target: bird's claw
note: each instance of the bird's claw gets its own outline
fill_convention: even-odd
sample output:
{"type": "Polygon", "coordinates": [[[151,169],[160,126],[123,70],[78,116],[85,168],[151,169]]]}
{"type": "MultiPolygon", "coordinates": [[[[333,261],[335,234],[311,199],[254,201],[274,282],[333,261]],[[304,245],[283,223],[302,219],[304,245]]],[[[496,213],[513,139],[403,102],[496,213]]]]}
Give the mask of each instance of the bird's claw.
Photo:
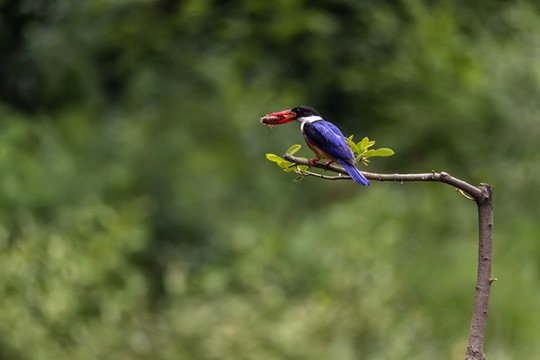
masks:
{"type": "Polygon", "coordinates": [[[328,170],[330,166],[334,161],[335,160],[330,160],[332,161],[324,162],[323,163],[325,166],[326,164],[326,169],[328,170]]]}

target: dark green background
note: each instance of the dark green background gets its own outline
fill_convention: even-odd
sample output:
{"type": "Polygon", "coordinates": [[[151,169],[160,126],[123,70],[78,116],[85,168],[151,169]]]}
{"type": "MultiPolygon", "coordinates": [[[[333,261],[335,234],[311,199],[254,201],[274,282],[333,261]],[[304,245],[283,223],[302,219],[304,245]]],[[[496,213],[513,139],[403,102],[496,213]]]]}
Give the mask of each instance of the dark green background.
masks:
{"type": "MultiPolygon", "coordinates": [[[[303,142],[297,123],[268,129],[257,122],[263,114],[302,105],[311,105],[358,141],[365,135],[397,153],[389,158],[375,158],[367,170],[378,172],[413,172],[446,171],[473,184],[492,183],[495,209],[494,278],[485,349],[489,359],[536,359],[540,351],[540,222],[538,218],[540,195],[540,10],[534,1],[332,1],[102,0],[86,1],[0,0],[0,359],[277,359],[390,359],[462,359],[465,350],[474,292],[477,244],[476,206],[449,186],[435,183],[374,183],[372,187],[308,178],[298,182],[265,159],[265,153],[282,154],[290,145],[303,142]]],[[[305,145],[299,155],[312,156],[305,145]]]]}

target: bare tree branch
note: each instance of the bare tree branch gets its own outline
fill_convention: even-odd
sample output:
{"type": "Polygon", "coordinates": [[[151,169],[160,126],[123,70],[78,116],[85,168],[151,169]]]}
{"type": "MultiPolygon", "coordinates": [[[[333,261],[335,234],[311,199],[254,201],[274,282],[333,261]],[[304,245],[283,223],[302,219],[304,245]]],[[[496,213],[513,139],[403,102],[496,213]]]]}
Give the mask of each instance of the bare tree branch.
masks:
{"type": "MultiPolygon", "coordinates": [[[[442,182],[455,187],[461,192],[469,195],[476,203],[478,207],[479,239],[477,281],[468,344],[465,357],[466,360],[484,360],[485,356],[483,352],[491,282],[492,258],[493,219],[492,196],[492,187],[485,183],[477,187],[443,172],[438,173],[433,171],[431,173],[415,174],[381,174],[366,172],[362,172],[367,179],[379,181],[408,182],[442,182]]],[[[283,158],[295,164],[319,168],[347,176],[329,176],[307,171],[301,173],[307,176],[315,176],[320,178],[332,180],[351,179],[345,170],[338,166],[315,163],[309,160],[296,157],[289,154],[284,154],[283,158]]]]}
{"type": "MultiPolygon", "coordinates": [[[[362,173],[367,179],[381,181],[406,182],[441,182],[446,183],[455,187],[470,195],[475,200],[482,197],[483,193],[481,189],[466,182],[452,176],[445,172],[436,173],[436,172],[416,174],[381,174],[361,171],[362,173]]],[[[282,158],[299,165],[305,165],[348,175],[347,171],[341,167],[334,165],[330,165],[328,166],[322,163],[315,163],[309,160],[296,157],[289,154],[284,154],[282,158]]]]}
{"type": "Polygon", "coordinates": [[[475,298],[473,306],[473,312],[466,355],[466,360],[484,360],[483,348],[487,319],[488,306],[491,286],[492,256],[493,220],[492,193],[492,189],[490,185],[486,184],[481,184],[482,195],[480,199],[475,199],[478,206],[479,238],[478,267],[475,298]]]}

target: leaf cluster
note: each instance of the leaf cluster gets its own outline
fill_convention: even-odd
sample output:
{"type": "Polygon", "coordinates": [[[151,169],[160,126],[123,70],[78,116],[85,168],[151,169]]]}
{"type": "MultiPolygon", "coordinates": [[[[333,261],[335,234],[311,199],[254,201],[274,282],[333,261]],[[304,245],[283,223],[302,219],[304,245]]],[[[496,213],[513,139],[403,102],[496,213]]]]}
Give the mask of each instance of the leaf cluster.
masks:
{"type": "MultiPolygon", "coordinates": [[[[360,162],[366,166],[368,166],[369,160],[368,159],[372,157],[386,157],[391,156],[395,153],[393,150],[388,148],[368,149],[376,143],[365,136],[360,142],[356,143],[353,140],[353,134],[346,139],[354,154],[356,163],[360,162]]],[[[309,175],[307,171],[309,167],[305,165],[300,165],[289,161],[277,155],[271,153],[267,153],[265,158],[275,163],[286,172],[295,172],[303,176],[296,179],[299,180],[304,176],[309,175]]],[[[295,144],[286,151],[286,154],[293,155],[299,151],[302,146],[298,144],[295,144]]],[[[299,158],[303,160],[308,160],[304,156],[299,158]]]]}
{"type": "Polygon", "coordinates": [[[376,143],[368,138],[369,137],[364,137],[360,142],[356,143],[353,140],[353,134],[346,139],[353,152],[355,156],[355,163],[361,162],[365,165],[368,166],[369,161],[368,158],[373,157],[385,157],[391,156],[395,153],[393,150],[388,148],[368,149],[376,143]]]}
{"type": "MultiPolygon", "coordinates": [[[[271,153],[267,153],[266,156],[267,159],[275,163],[286,172],[291,172],[293,171],[303,176],[299,177],[295,180],[300,180],[304,176],[307,175],[307,170],[309,167],[305,165],[299,165],[289,161],[277,155],[271,153]]],[[[301,147],[298,143],[289,148],[286,152],[288,154],[293,155],[299,151],[301,147]]],[[[300,158],[304,160],[308,159],[304,157],[300,158]]]]}

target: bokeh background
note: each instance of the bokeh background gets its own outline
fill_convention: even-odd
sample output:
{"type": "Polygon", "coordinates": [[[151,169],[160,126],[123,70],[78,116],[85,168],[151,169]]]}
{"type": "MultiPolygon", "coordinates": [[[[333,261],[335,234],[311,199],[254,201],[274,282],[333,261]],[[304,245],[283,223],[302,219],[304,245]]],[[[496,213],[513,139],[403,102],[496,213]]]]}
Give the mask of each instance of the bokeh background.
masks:
{"type": "MultiPolygon", "coordinates": [[[[290,359],[462,359],[465,350],[475,285],[477,241],[476,206],[445,184],[376,183],[368,189],[353,183],[306,178],[299,182],[265,159],[266,152],[281,154],[291,145],[303,141],[296,123],[268,129],[257,121],[262,114],[310,104],[358,141],[365,135],[397,153],[392,157],[374,159],[366,170],[377,172],[407,172],[446,171],[473,184],[488,182],[494,187],[495,227],[494,276],[485,350],[490,359],[537,359],[540,352],[540,165],[540,9],[536,1],[486,1],[228,0],[96,0],[90,1],[0,0],[0,359],[45,359],[290,359]]],[[[311,156],[305,145],[299,155],[311,156]]]]}

